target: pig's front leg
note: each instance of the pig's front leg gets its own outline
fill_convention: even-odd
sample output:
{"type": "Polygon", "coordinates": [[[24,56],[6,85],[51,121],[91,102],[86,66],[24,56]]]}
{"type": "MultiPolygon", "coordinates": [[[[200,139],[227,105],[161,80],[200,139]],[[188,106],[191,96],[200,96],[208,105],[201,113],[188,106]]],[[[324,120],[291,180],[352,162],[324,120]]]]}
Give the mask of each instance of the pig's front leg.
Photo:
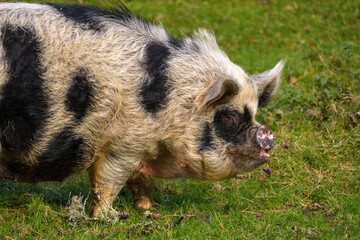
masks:
{"type": "Polygon", "coordinates": [[[105,220],[112,220],[116,218],[117,213],[112,207],[113,202],[116,198],[118,194],[133,172],[136,167],[136,161],[128,159],[125,159],[113,153],[97,153],[95,157],[95,161],[89,170],[91,182],[92,182],[93,202],[92,204],[93,208],[93,216],[100,218],[105,218],[105,220]]]}
{"type": "Polygon", "coordinates": [[[150,209],[154,205],[153,196],[152,198],[153,184],[154,182],[152,177],[151,176],[147,176],[137,171],[130,178],[127,182],[127,184],[133,195],[133,197],[136,207],[144,209],[150,209]]]}

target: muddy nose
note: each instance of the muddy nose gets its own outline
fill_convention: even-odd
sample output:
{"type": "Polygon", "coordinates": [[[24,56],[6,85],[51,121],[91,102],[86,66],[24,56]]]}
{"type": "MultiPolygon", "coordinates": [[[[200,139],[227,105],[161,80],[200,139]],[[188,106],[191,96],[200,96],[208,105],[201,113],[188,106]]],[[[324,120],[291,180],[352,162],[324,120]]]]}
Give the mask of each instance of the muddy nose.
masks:
{"type": "Polygon", "coordinates": [[[263,125],[259,127],[256,133],[256,143],[263,149],[267,151],[273,148],[274,146],[274,137],[272,132],[267,126],[263,125]]]}

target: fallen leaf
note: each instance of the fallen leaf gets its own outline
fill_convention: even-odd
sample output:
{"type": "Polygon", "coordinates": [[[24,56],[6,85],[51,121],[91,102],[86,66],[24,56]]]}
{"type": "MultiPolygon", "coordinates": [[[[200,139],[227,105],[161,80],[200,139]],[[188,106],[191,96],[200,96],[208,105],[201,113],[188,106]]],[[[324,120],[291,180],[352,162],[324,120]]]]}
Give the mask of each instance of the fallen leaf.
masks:
{"type": "Polygon", "coordinates": [[[222,188],[221,184],[216,182],[215,182],[213,186],[212,185],[212,190],[216,191],[220,191],[222,188]]]}
{"type": "Polygon", "coordinates": [[[310,44],[309,47],[310,49],[314,49],[316,46],[316,44],[310,44]]]}
{"type": "Polygon", "coordinates": [[[221,222],[220,227],[223,232],[225,229],[223,224],[221,222]]]}
{"type": "Polygon", "coordinates": [[[210,217],[211,219],[210,215],[209,215],[205,217],[201,214],[199,213],[195,215],[196,218],[202,220],[207,223],[210,223],[210,217]]]}
{"type": "Polygon", "coordinates": [[[324,209],[324,206],[321,205],[317,203],[313,204],[315,205],[310,205],[306,207],[307,210],[312,211],[316,211],[320,209],[324,209]]]}
{"type": "Polygon", "coordinates": [[[316,117],[320,115],[320,112],[316,111],[318,112],[312,111],[314,110],[307,109],[305,113],[307,116],[315,116],[316,117]]]}
{"type": "Polygon", "coordinates": [[[247,175],[245,174],[240,174],[236,175],[235,179],[240,180],[246,180],[247,179],[247,175]]]}
{"type": "Polygon", "coordinates": [[[119,219],[127,219],[129,216],[128,212],[126,211],[120,211],[119,214],[119,219]]]}
{"type": "Polygon", "coordinates": [[[262,170],[268,175],[272,175],[271,174],[273,170],[270,168],[266,168],[262,170]]]}
{"type": "Polygon", "coordinates": [[[286,140],[284,144],[284,145],[286,149],[290,148],[291,144],[290,140],[286,140]]]}
{"type": "Polygon", "coordinates": [[[286,5],[284,8],[286,10],[290,10],[288,11],[294,10],[294,7],[290,5],[286,5]]]}
{"type": "Polygon", "coordinates": [[[293,85],[295,85],[298,79],[299,78],[297,78],[292,74],[290,74],[290,83],[288,84],[293,85]]]}
{"type": "Polygon", "coordinates": [[[353,121],[355,123],[356,123],[360,122],[360,112],[351,112],[353,113],[349,113],[349,115],[353,121]]]}

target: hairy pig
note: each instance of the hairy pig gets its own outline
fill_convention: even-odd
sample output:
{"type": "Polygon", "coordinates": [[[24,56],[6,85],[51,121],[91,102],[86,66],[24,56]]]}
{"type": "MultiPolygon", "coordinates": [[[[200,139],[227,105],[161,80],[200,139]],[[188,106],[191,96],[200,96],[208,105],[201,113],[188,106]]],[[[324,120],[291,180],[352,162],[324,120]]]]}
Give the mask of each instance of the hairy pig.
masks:
{"type": "Polygon", "coordinates": [[[114,11],[83,5],[31,4],[25,3],[0,3],[0,178],[22,182],[35,183],[41,181],[62,181],[72,174],[89,171],[94,197],[94,216],[110,209],[115,198],[125,184],[132,190],[137,207],[150,208],[153,204],[152,194],[153,178],[192,178],[209,180],[233,177],[238,173],[255,169],[269,160],[269,150],[274,147],[274,137],[270,128],[255,121],[256,110],[271,100],[278,88],[284,63],[280,61],[274,68],[260,74],[248,75],[242,68],[230,61],[228,57],[219,47],[212,33],[201,29],[182,39],[177,39],[170,35],[162,27],[134,16],[124,5],[119,4],[114,11]]]}

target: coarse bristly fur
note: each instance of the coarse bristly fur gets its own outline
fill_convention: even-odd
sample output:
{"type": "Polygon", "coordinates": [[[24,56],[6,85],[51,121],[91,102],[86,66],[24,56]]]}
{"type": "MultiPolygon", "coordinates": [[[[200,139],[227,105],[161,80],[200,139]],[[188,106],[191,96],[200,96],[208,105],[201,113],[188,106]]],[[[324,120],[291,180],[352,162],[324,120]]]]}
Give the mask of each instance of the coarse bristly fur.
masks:
{"type": "Polygon", "coordinates": [[[171,36],[161,27],[135,17],[122,4],[118,10],[112,12],[92,6],[76,5],[49,5],[18,3],[0,3],[0,123],[1,132],[0,167],[0,177],[22,182],[61,181],[72,174],[88,170],[92,181],[94,196],[94,213],[111,208],[112,202],[126,182],[129,186],[139,207],[148,208],[153,204],[151,194],[153,177],[168,178],[188,177],[202,179],[219,179],[235,176],[238,172],[252,170],[268,160],[267,152],[273,145],[273,135],[268,128],[257,123],[254,117],[258,107],[264,106],[274,95],[279,85],[283,65],[282,61],[266,73],[249,76],[238,66],[231,62],[225,53],[220,50],[213,34],[205,30],[198,30],[194,35],[180,40],[171,36]]]}

